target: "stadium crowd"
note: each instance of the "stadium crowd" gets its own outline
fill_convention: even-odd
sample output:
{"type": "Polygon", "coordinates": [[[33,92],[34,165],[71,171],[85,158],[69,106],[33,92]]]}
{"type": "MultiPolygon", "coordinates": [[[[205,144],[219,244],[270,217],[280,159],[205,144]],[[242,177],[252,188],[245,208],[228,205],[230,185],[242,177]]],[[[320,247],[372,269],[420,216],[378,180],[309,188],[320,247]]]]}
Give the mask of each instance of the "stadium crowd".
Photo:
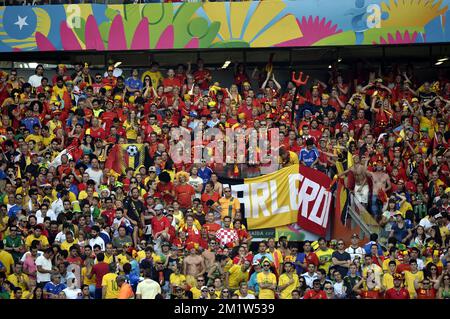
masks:
{"type": "MultiPolygon", "coordinates": [[[[420,83],[413,68],[396,66],[384,74],[366,69],[359,63],[352,73],[344,74],[334,67],[327,82],[306,78],[306,83],[297,87],[294,80],[282,85],[278,82],[272,64],[248,74],[243,64],[236,65],[233,82],[229,88],[215,81],[200,58],[194,66],[181,64],[162,73],[156,61],[142,74],[136,69],[127,72],[108,66],[105,73],[92,71],[88,63],[75,64],[73,70],[59,64],[56,71],[37,66],[34,74],[25,80],[17,68],[0,72],[1,137],[2,149],[0,159],[0,299],[190,299],[332,299],[337,298],[450,299],[449,210],[449,147],[450,83],[444,74],[420,83]],[[322,171],[335,179],[342,178],[354,197],[379,223],[382,231],[364,242],[354,233],[349,246],[342,240],[320,238],[314,242],[290,242],[284,237],[253,242],[238,200],[220,181],[220,177],[233,177],[239,167],[219,171],[215,164],[203,159],[199,164],[173,162],[170,156],[170,130],[180,127],[187,132],[209,128],[278,128],[280,136],[279,168],[299,163],[322,171]],[[148,162],[118,173],[106,163],[121,144],[144,145],[148,162]]],[[[258,176],[259,163],[244,167],[258,176]]]]}

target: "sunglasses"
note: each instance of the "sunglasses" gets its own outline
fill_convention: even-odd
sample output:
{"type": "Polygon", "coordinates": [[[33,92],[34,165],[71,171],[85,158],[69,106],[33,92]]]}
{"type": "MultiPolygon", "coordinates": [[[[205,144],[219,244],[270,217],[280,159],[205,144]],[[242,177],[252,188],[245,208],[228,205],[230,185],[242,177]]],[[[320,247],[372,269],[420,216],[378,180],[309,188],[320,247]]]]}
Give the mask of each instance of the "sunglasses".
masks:
{"type": "Polygon", "coordinates": [[[262,266],[264,267],[270,267],[270,265],[266,264],[264,265],[262,266]]]}
{"type": "Polygon", "coordinates": [[[325,288],[325,290],[333,290],[333,288],[325,288]]]}

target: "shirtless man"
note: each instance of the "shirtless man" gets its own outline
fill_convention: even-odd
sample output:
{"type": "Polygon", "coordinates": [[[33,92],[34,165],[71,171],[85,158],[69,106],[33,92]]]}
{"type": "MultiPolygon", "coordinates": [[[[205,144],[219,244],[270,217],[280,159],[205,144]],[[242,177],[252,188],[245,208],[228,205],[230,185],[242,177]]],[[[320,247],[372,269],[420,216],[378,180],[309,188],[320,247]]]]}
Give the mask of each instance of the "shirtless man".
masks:
{"type": "Polygon", "coordinates": [[[364,155],[361,162],[359,155],[354,155],[353,158],[354,164],[351,169],[354,175],[355,181],[355,187],[354,191],[356,199],[365,207],[367,208],[368,202],[369,191],[369,187],[367,181],[367,169],[368,159],[364,155]]]}
{"type": "MultiPolygon", "coordinates": [[[[363,206],[367,208],[368,201],[369,187],[367,183],[367,169],[368,161],[367,157],[363,156],[361,161],[359,154],[355,154],[353,157],[353,164],[350,168],[338,175],[338,177],[344,176],[350,171],[354,174],[355,184],[354,193],[355,197],[363,206]]],[[[347,183],[346,181],[346,186],[348,186],[347,183]]],[[[333,155],[332,153],[328,155],[333,155]]]]}
{"type": "Polygon", "coordinates": [[[189,250],[190,254],[184,259],[183,264],[183,272],[185,275],[189,275],[194,277],[195,278],[198,276],[203,274],[206,270],[205,261],[203,256],[197,254],[197,249],[193,247],[189,250]]]}
{"type": "Polygon", "coordinates": [[[214,251],[217,244],[215,240],[210,240],[208,246],[209,246],[207,250],[203,251],[202,255],[201,255],[204,259],[204,261],[206,269],[210,269],[210,267],[214,264],[215,260],[215,255],[214,251]]]}
{"type": "Polygon", "coordinates": [[[371,177],[373,182],[372,199],[372,214],[379,217],[382,212],[381,210],[382,206],[378,202],[379,194],[383,192],[385,193],[391,189],[391,185],[389,175],[384,172],[384,167],[382,162],[378,161],[375,168],[375,172],[366,172],[371,177]]]}

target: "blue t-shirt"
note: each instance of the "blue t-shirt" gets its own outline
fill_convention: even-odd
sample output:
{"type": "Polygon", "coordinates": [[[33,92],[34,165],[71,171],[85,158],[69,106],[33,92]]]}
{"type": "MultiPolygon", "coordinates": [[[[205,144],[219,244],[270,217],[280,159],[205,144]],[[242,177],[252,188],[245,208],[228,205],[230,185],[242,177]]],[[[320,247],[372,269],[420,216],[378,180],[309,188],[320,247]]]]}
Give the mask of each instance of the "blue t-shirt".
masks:
{"type": "Polygon", "coordinates": [[[305,270],[302,266],[298,265],[297,262],[304,263],[306,255],[305,253],[298,253],[296,258],[295,263],[296,270],[298,275],[302,274],[305,270]]]}
{"type": "Polygon", "coordinates": [[[259,285],[257,281],[257,274],[259,274],[255,271],[251,276],[248,282],[248,284],[249,288],[255,292],[255,294],[258,294],[259,292],[259,285]]]}
{"type": "Polygon", "coordinates": [[[206,168],[199,168],[198,171],[198,176],[203,179],[203,184],[205,184],[211,179],[212,171],[209,167],[204,167],[206,168]]]}
{"type": "Polygon", "coordinates": [[[403,228],[399,228],[397,223],[396,223],[392,226],[392,230],[394,234],[394,237],[398,240],[396,241],[401,242],[408,234],[408,230],[412,228],[411,222],[408,220],[406,220],[405,219],[403,228]]]}
{"type": "Polygon", "coordinates": [[[63,290],[66,288],[66,285],[61,283],[57,285],[50,281],[51,282],[46,283],[43,290],[49,293],[51,293],[57,295],[63,290]]]}
{"type": "Polygon", "coordinates": [[[11,207],[8,212],[8,217],[16,217],[18,212],[19,213],[22,209],[22,206],[18,205],[15,205],[11,207]]]}
{"type": "Polygon", "coordinates": [[[143,86],[143,84],[141,80],[139,79],[135,79],[132,77],[130,77],[125,80],[125,85],[132,89],[135,89],[142,90],[143,86]]]}
{"type": "Polygon", "coordinates": [[[33,127],[35,124],[39,125],[40,128],[41,126],[39,119],[35,117],[27,117],[22,120],[21,123],[25,125],[26,127],[30,132],[30,134],[34,134],[35,133],[33,127]]]}
{"type": "Polygon", "coordinates": [[[314,147],[310,150],[309,150],[306,148],[301,149],[300,153],[299,154],[299,160],[304,162],[306,165],[306,166],[310,167],[313,163],[319,156],[317,149],[314,147]]]}
{"type": "MultiPolygon", "coordinates": [[[[365,244],[364,248],[366,256],[371,254],[371,246],[376,243],[372,241],[371,241],[366,244],[365,244]]],[[[378,250],[378,255],[383,255],[383,251],[381,245],[379,244],[377,244],[378,250]]]]}

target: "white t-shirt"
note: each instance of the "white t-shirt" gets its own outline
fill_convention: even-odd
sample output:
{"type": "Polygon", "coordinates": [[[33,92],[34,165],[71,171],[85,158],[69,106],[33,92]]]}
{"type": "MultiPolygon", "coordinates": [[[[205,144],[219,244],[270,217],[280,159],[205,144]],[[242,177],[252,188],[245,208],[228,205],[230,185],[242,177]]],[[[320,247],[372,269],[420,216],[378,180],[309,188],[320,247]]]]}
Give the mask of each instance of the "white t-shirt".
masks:
{"type": "Polygon", "coordinates": [[[427,217],[429,216],[422,218],[419,223],[419,225],[423,227],[425,230],[426,231],[431,228],[431,227],[435,225],[434,224],[430,222],[429,218],[427,217]]]}
{"type": "MultiPolygon", "coordinates": [[[[195,178],[190,177],[188,183],[190,185],[196,190],[196,189],[198,186],[199,185],[203,185],[203,179],[198,176],[195,178]]],[[[201,192],[197,192],[197,190],[195,196],[196,198],[200,198],[201,196],[201,192]]]]}
{"type": "Polygon", "coordinates": [[[57,217],[60,213],[64,212],[64,208],[63,201],[61,198],[56,199],[58,200],[53,201],[53,203],[51,205],[51,210],[55,212],[54,213],[56,216],[57,217]]]}
{"type": "MultiPolygon", "coordinates": [[[[53,210],[49,209],[46,214],[46,217],[49,217],[51,221],[56,221],[57,219],[57,217],[53,210]]],[[[38,210],[36,213],[37,224],[40,224],[44,222],[44,216],[43,218],[41,210],[38,210]]]]}
{"type": "Polygon", "coordinates": [[[100,246],[102,251],[105,251],[105,244],[103,239],[99,236],[95,237],[97,238],[93,238],[89,240],[89,244],[93,249],[95,245],[99,245],[100,246]]]}
{"type": "MultiPolygon", "coordinates": [[[[35,262],[36,266],[40,266],[45,270],[51,271],[52,269],[52,263],[51,259],[44,258],[46,257],[42,255],[42,256],[37,257],[37,258],[35,262]]],[[[47,282],[51,280],[51,274],[49,273],[42,273],[38,271],[37,272],[37,281],[38,283],[43,282],[47,282]]]]}
{"type": "Polygon", "coordinates": [[[354,248],[351,246],[347,248],[346,247],[345,252],[349,253],[351,257],[351,261],[353,262],[356,256],[360,257],[360,261],[363,261],[365,253],[365,250],[361,247],[354,248]]]}
{"type": "Polygon", "coordinates": [[[341,283],[336,282],[335,284],[334,282],[334,292],[337,298],[340,299],[345,298],[346,294],[345,290],[344,281],[339,282],[341,283]]]}
{"type": "Polygon", "coordinates": [[[86,173],[90,176],[88,177],[96,182],[96,188],[98,191],[98,187],[101,185],[101,181],[103,176],[103,172],[101,169],[93,170],[92,168],[88,168],[86,171],[86,173]]]}
{"type": "Polygon", "coordinates": [[[82,293],[81,289],[77,288],[72,288],[66,287],[68,288],[63,289],[64,294],[65,292],[66,298],[67,299],[81,299],[82,295],[82,293]]]}
{"type": "Polygon", "coordinates": [[[147,278],[141,282],[137,285],[136,294],[140,294],[143,300],[144,299],[155,299],[155,298],[157,294],[161,294],[161,288],[159,284],[155,281],[151,279],[147,278]]]}
{"type": "MultiPolygon", "coordinates": [[[[61,231],[56,235],[54,242],[61,244],[65,241],[66,241],[66,237],[65,232],[61,231]]],[[[73,233],[74,232],[70,231],[72,234],[73,236],[73,233]]]]}

